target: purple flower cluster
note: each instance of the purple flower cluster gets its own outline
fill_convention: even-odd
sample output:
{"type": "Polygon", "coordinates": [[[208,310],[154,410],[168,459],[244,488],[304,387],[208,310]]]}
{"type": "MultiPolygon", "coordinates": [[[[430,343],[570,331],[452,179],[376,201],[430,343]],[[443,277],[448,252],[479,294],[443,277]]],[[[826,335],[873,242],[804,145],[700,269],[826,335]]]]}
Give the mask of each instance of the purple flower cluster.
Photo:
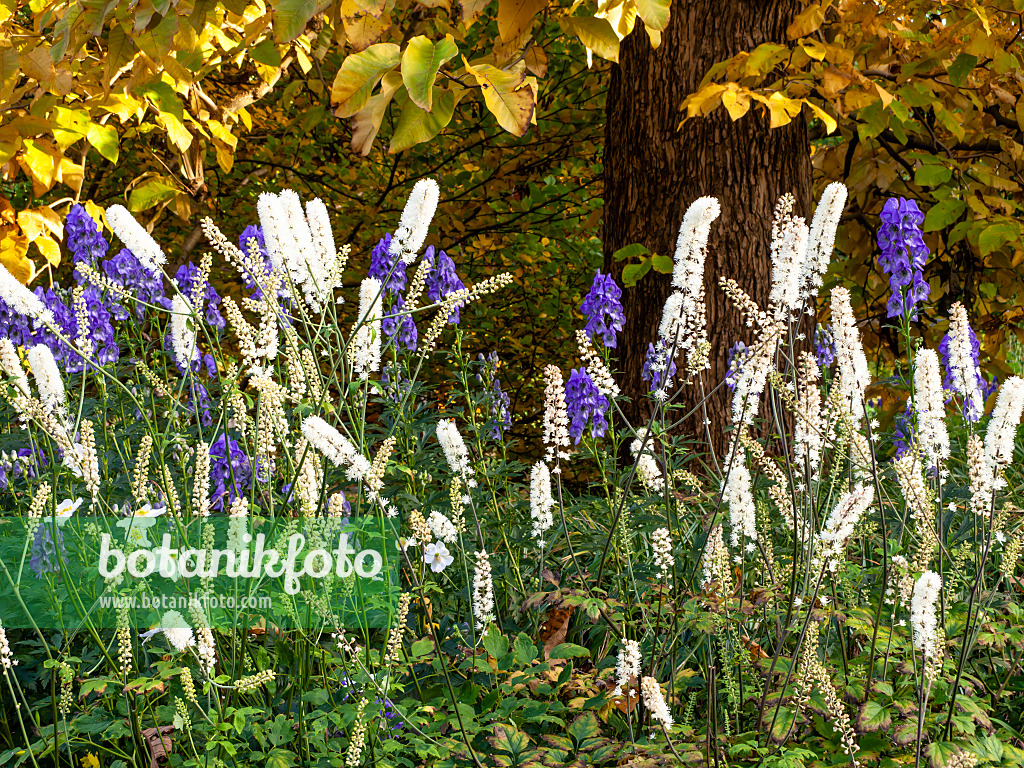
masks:
{"type": "Polygon", "coordinates": [[[396,345],[415,352],[418,344],[418,331],[414,320],[411,314],[403,312],[405,302],[401,295],[396,295],[388,312],[382,319],[382,332],[386,338],[394,340],[396,345]]]}
{"type": "Polygon", "coordinates": [[[879,263],[889,276],[892,294],[887,304],[888,318],[905,317],[915,319],[917,305],[927,299],[930,293],[930,288],[923,278],[923,270],[929,255],[929,250],[924,242],[921,227],[925,217],[914,201],[901,198],[889,198],[885,204],[881,216],[882,224],[878,232],[877,242],[881,252],[879,263]]]}
{"type": "MultiPolygon", "coordinates": [[[[430,266],[430,271],[427,276],[426,281],[427,295],[432,301],[437,302],[451,294],[466,287],[457,274],[453,260],[443,251],[437,251],[435,256],[435,246],[427,246],[424,255],[424,259],[430,266]]],[[[449,318],[449,323],[458,325],[460,318],[460,306],[455,306],[449,318]]]]}
{"type": "Polygon", "coordinates": [[[908,400],[904,414],[897,414],[895,418],[894,431],[892,442],[896,449],[895,459],[899,459],[909,450],[914,440],[914,421],[911,403],[908,400]]]}
{"type": "Polygon", "coordinates": [[[570,377],[565,386],[565,401],[570,422],[568,430],[574,441],[578,445],[588,422],[591,426],[591,435],[596,438],[603,436],[608,428],[607,415],[609,404],[607,397],[601,393],[587,372],[585,368],[571,370],[570,377]]]}
{"type": "Polygon", "coordinates": [[[585,330],[592,341],[597,334],[601,336],[606,347],[612,348],[616,347],[616,333],[623,330],[625,321],[621,299],[622,291],[611,275],[602,275],[601,270],[598,269],[589,293],[579,308],[588,318],[585,330]]]}
{"type": "MultiPolygon", "coordinates": [[[[204,314],[206,322],[209,326],[219,331],[226,327],[226,320],[219,310],[221,298],[209,280],[205,280],[205,290],[202,296],[205,310],[204,314]]],[[[191,301],[193,290],[200,277],[200,269],[190,261],[179,268],[175,276],[175,282],[182,293],[191,301]]]]}
{"type": "Polygon", "coordinates": [[[389,362],[384,366],[380,380],[385,394],[391,402],[400,403],[412,386],[411,382],[405,375],[403,370],[399,367],[389,362]]]}
{"type": "Polygon", "coordinates": [[[382,283],[386,292],[395,295],[400,294],[407,287],[407,265],[400,257],[401,253],[391,254],[389,251],[392,235],[388,232],[371,251],[371,264],[367,276],[376,279],[382,283]]]}
{"type": "Polygon", "coordinates": [[[203,427],[209,427],[213,425],[212,405],[212,401],[205,386],[193,377],[189,377],[189,391],[188,406],[190,411],[195,414],[198,421],[203,427]]]}
{"type": "Polygon", "coordinates": [[[61,561],[66,566],[68,562],[61,528],[56,527],[56,541],[51,528],[51,521],[45,520],[37,526],[31,550],[30,568],[35,572],[38,579],[49,573],[59,573],[61,569],[61,561]]]}
{"type": "MultiPolygon", "coordinates": [[[[951,332],[946,332],[938,348],[945,374],[943,382],[943,388],[948,391],[954,391],[954,377],[955,373],[950,363],[949,346],[952,340],[951,332]]],[[[977,383],[983,397],[983,402],[987,398],[989,385],[980,372],[980,354],[981,350],[980,343],[973,329],[967,325],[969,335],[972,359],[977,378],[977,383]]],[[[965,419],[974,422],[978,421],[982,414],[973,411],[971,398],[965,397],[963,402],[962,413],[965,419]]]]}
{"type": "MultiPolygon", "coordinates": [[[[100,290],[90,284],[83,293],[86,311],[85,337],[92,343],[92,360],[102,365],[116,363],[119,358],[120,351],[116,341],[111,309],[104,300],[100,290]]],[[[65,338],[76,342],[80,333],[79,324],[72,303],[52,288],[37,287],[35,293],[52,312],[57,326],[65,338]]],[[[72,348],[47,329],[37,328],[32,343],[41,343],[49,346],[57,362],[69,373],[80,373],[86,368],[80,352],[72,348]]]]}
{"type": "MultiPolygon", "coordinates": [[[[135,296],[135,310],[136,318],[141,321],[144,317],[146,308],[142,302],[169,309],[172,303],[165,296],[162,278],[146,269],[129,249],[123,249],[114,256],[104,261],[102,267],[107,277],[124,291],[135,296]]],[[[129,315],[126,309],[116,302],[112,302],[111,309],[114,318],[119,321],[127,319],[129,315]]]]}
{"type": "Polygon", "coordinates": [[[486,383],[488,391],[486,398],[489,408],[489,412],[494,424],[488,435],[497,441],[502,438],[503,430],[511,428],[510,400],[508,394],[502,390],[497,374],[500,360],[496,351],[493,351],[485,357],[481,352],[477,358],[482,367],[481,371],[475,374],[478,381],[486,383]]]}
{"type": "Polygon", "coordinates": [[[674,359],[670,360],[668,364],[667,377],[664,368],[663,353],[658,351],[653,343],[650,343],[642,370],[642,380],[651,382],[650,392],[654,392],[662,388],[664,382],[677,374],[677,367],[674,359]]]}
{"type": "Polygon", "coordinates": [[[734,390],[738,382],[745,361],[751,355],[751,351],[742,341],[738,341],[728,350],[728,369],[725,378],[725,382],[730,390],[734,390]]]}
{"type": "Polygon", "coordinates": [[[816,355],[819,367],[829,368],[834,362],[836,357],[836,348],[831,326],[818,326],[815,332],[814,340],[816,348],[816,355]]]}
{"type": "Polygon", "coordinates": [[[94,268],[98,268],[98,261],[106,255],[109,245],[103,236],[99,226],[81,205],[76,203],[71,208],[65,219],[65,242],[73,257],[73,262],[76,266],[74,273],[75,280],[80,284],[84,281],[84,277],[77,268],[77,264],[85,262],[94,268]]]}
{"type": "Polygon", "coordinates": [[[45,454],[41,449],[37,452],[29,448],[22,448],[15,451],[0,453],[0,488],[8,489],[13,481],[23,476],[27,478],[34,478],[39,470],[47,468],[48,464],[45,454]]]}
{"type": "Polygon", "coordinates": [[[252,481],[252,469],[250,460],[235,440],[222,433],[210,447],[211,464],[210,469],[211,497],[211,510],[224,511],[235,498],[245,493],[252,481]]]}

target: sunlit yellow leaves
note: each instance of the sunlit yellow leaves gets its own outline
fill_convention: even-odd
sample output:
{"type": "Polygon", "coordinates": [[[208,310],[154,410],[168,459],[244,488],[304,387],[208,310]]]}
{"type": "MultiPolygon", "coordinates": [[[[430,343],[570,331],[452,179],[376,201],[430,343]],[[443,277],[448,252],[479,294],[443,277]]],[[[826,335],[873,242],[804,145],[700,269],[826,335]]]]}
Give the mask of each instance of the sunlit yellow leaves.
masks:
{"type": "Polygon", "coordinates": [[[373,90],[384,74],[398,66],[401,60],[400,46],[390,43],[382,43],[370,46],[362,52],[350,55],[345,59],[334,80],[331,93],[331,104],[336,108],[335,115],[339,117],[350,117],[365,106],[373,90]]]}
{"type": "Polygon", "coordinates": [[[710,83],[685,99],[682,106],[687,110],[687,118],[695,117],[710,114],[721,102],[721,94],[727,90],[727,86],[716,83],[710,83]]]}
{"type": "Polygon", "coordinates": [[[19,165],[32,182],[34,195],[38,197],[50,189],[56,181],[62,155],[49,143],[39,139],[24,139],[22,151],[17,157],[19,165]]]}
{"type": "Polygon", "coordinates": [[[635,0],[635,4],[637,12],[648,28],[658,31],[663,31],[667,26],[670,16],[670,0],[635,0]]]}
{"type": "Polygon", "coordinates": [[[442,65],[458,55],[458,48],[450,34],[444,39],[433,44],[426,36],[417,36],[410,40],[401,59],[401,74],[410,99],[420,108],[429,112],[432,108],[432,97],[436,75],[442,65]]]}
{"type": "Polygon", "coordinates": [[[614,62],[618,62],[619,38],[608,19],[593,17],[565,17],[558,20],[559,24],[566,33],[575,35],[588,50],[600,57],[614,62]]]}
{"type": "Polygon", "coordinates": [[[518,136],[524,135],[533,120],[536,107],[536,92],[522,72],[504,71],[484,62],[473,67],[463,58],[467,70],[476,80],[481,89],[488,110],[495,116],[502,128],[518,136]]]}
{"type": "Polygon", "coordinates": [[[492,0],[461,0],[460,4],[462,11],[462,20],[468,30],[490,4],[492,0]]]}
{"type": "Polygon", "coordinates": [[[795,16],[793,21],[787,29],[787,37],[792,40],[808,36],[819,28],[825,20],[825,15],[820,3],[816,2],[811,4],[800,13],[795,16]]]}
{"type": "Polygon", "coordinates": [[[722,103],[728,112],[731,119],[735,121],[747,113],[750,107],[750,98],[748,90],[738,86],[734,83],[730,83],[725,91],[722,92],[721,97],[722,103]]]}
{"type": "Polygon", "coordinates": [[[827,134],[830,135],[837,129],[838,125],[837,120],[820,107],[808,100],[803,100],[803,103],[807,105],[817,118],[818,117],[825,125],[827,134]]]}
{"type": "Polygon", "coordinates": [[[395,93],[402,85],[401,75],[394,70],[385,74],[382,79],[380,91],[371,97],[366,107],[354,115],[351,122],[352,138],[351,147],[358,155],[364,157],[369,154],[381,125],[385,111],[395,93]]]}
{"type": "Polygon", "coordinates": [[[179,191],[173,180],[167,177],[154,175],[146,179],[131,190],[127,207],[131,211],[143,211],[160,204],[169,202],[176,197],[179,191]]]}
{"type": "Polygon", "coordinates": [[[509,41],[515,39],[532,25],[535,16],[547,6],[547,0],[498,0],[498,6],[497,23],[499,35],[503,41],[509,41]]]}
{"type": "Polygon", "coordinates": [[[301,33],[318,8],[318,0],[278,0],[271,3],[274,10],[274,31],[276,39],[280,42],[290,41],[301,33]]]}
{"type": "Polygon", "coordinates": [[[776,92],[771,94],[767,101],[767,105],[770,115],[770,127],[775,128],[783,126],[789,123],[800,112],[802,104],[800,100],[791,99],[785,96],[780,92],[776,92]]]}
{"type": "Polygon", "coordinates": [[[19,281],[26,283],[31,279],[34,273],[34,266],[31,261],[26,258],[28,247],[28,238],[21,230],[17,223],[15,212],[10,202],[4,197],[0,195],[0,261],[19,281]]]}

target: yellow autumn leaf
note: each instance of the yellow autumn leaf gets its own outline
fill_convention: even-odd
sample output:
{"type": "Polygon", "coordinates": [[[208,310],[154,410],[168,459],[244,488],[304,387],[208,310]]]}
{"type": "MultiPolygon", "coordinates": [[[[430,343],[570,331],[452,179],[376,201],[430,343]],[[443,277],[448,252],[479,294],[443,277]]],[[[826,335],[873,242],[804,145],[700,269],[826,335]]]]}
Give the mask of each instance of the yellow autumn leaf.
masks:
{"type": "Polygon", "coordinates": [[[730,82],[731,87],[722,93],[721,98],[723,106],[725,107],[733,121],[737,120],[743,116],[749,111],[750,105],[750,99],[748,91],[730,82]]]}
{"type": "Polygon", "coordinates": [[[797,100],[791,99],[776,91],[768,98],[767,105],[770,115],[770,127],[775,128],[787,125],[799,112],[801,108],[801,102],[797,100]]]}
{"type": "Polygon", "coordinates": [[[809,101],[804,100],[804,104],[808,106],[815,115],[825,123],[827,134],[832,134],[837,128],[838,124],[835,119],[821,108],[809,101]]]}

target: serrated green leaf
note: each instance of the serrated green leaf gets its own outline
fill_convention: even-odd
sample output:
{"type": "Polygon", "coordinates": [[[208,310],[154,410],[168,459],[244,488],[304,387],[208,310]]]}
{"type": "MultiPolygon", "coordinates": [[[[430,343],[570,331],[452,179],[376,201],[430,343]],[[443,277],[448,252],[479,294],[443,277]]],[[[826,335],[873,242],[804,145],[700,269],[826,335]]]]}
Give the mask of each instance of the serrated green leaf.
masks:
{"type": "Polygon", "coordinates": [[[483,644],[488,653],[496,659],[503,659],[509,650],[508,640],[501,633],[496,626],[492,624],[483,638],[483,644]]]}
{"type": "Polygon", "coordinates": [[[441,66],[458,55],[458,48],[450,34],[435,44],[423,35],[411,39],[401,59],[401,71],[403,80],[410,98],[418,106],[428,112],[432,110],[432,98],[436,76],[441,66]]]}
{"type": "Polygon", "coordinates": [[[857,726],[860,731],[882,731],[886,730],[891,726],[892,720],[889,709],[874,701],[869,700],[862,703],[858,713],[857,726]]]}
{"type": "Polygon", "coordinates": [[[515,639],[514,645],[516,661],[523,665],[527,665],[537,658],[538,654],[536,646],[533,640],[527,634],[521,633],[515,639]]]}
{"type": "Polygon", "coordinates": [[[290,768],[295,764],[297,756],[296,754],[288,750],[278,748],[274,748],[267,755],[264,765],[268,768],[290,768]]]}

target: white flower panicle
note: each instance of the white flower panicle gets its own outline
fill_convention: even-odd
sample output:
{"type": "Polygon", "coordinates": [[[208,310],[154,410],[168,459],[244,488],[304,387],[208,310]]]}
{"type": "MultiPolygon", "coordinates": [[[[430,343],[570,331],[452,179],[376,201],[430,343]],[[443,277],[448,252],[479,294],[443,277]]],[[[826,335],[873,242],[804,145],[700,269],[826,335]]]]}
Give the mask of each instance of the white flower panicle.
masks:
{"type": "MultiPolygon", "coordinates": [[[[996,403],[985,435],[985,460],[992,471],[996,471],[1002,466],[1012,461],[1016,433],[1024,407],[1024,379],[1016,375],[1007,379],[1000,388],[996,403]]],[[[995,487],[1000,487],[1006,482],[1000,478],[995,481],[995,487]]]]}
{"type": "MultiPolygon", "coordinates": [[[[320,312],[332,289],[333,270],[336,257],[331,236],[330,251],[326,253],[319,248],[299,197],[293,190],[283,190],[279,196],[285,212],[288,225],[291,229],[296,248],[295,252],[285,254],[286,263],[291,273],[293,282],[302,289],[306,304],[315,312],[320,312]]],[[[326,209],[321,202],[323,218],[326,218],[326,209]]],[[[329,220],[327,223],[326,235],[330,236],[329,220]]],[[[323,227],[318,227],[319,235],[324,236],[323,227]]]]}
{"type": "Polygon", "coordinates": [[[934,350],[923,348],[918,351],[915,360],[914,385],[915,397],[914,402],[917,415],[918,439],[930,466],[937,467],[950,456],[950,442],[945,420],[945,403],[938,357],[934,350]]]}
{"type": "Polygon", "coordinates": [[[431,512],[430,516],[427,520],[427,524],[436,539],[449,544],[455,544],[458,540],[458,532],[455,526],[451,520],[441,512],[435,510],[431,512]]]}
{"type": "Polygon", "coordinates": [[[270,192],[264,192],[259,195],[257,202],[257,213],[259,217],[265,245],[267,251],[275,271],[281,273],[286,271],[282,239],[287,237],[287,226],[286,215],[282,205],[277,195],[270,192]]]}
{"type": "Polygon", "coordinates": [[[47,308],[43,301],[13,276],[4,265],[0,263],[0,299],[4,300],[13,311],[49,325],[53,325],[55,321],[51,310],[47,308]]]}
{"type": "Polygon", "coordinates": [[[555,500],[552,494],[551,476],[547,465],[542,461],[537,461],[531,470],[530,491],[530,505],[533,530],[533,536],[544,548],[543,538],[547,530],[553,526],[553,517],[552,510],[555,505],[555,500]]]}
{"type": "Polygon", "coordinates": [[[713,528],[708,537],[702,557],[702,576],[701,587],[705,589],[717,582],[722,587],[726,586],[730,576],[728,548],[725,543],[723,526],[719,524],[713,528]]]}
{"type": "Polygon", "coordinates": [[[592,379],[600,392],[609,397],[615,397],[620,394],[620,390],[604,361],[596,352],[588,335],[585,330],[577,330],[576,335],[579,355],[592,379]]]}
{"type": "Polygon", "coordinates": [[[473,585],[473,614],[476,621],[476,630],[482,630],[487,623],[494,620],[495,604],[493,590],[492,572],[487,553],[483,551],[478,551],[475,556],[475,563],[473,585]]]}
{"type": "MultiPolygon", "coordinates": [[[[545,460],[549,463],[557,459],[569,459],[570,437],[568,431],[568,420],[563,377],[558,367],[553,365],[549,365],[544,368],[545,386],[544,394],[545,400],[545,408],[543,422],[543,443],[545,447],[545,460]]],[[[555,472],[561,471],[556,467],[555,472]]]]}
{"type": "Polygon", "coordinates": [[[12,341],[4,336],[0,341],[0,368],[13,379],[17,387],[23,395],[30,396],[29,380],[20,360],[16,349],[12,341]]]}
{"type": "Polygon", "coordinates": [[[41,401],[51,414],[63,414],[66,404],[66,396],[64,384],[57,364],[50,348],[44,344],[38,344],[28,349],[27,358],[35,379],[41,401]]]}
{"type": "Polygon", "coordinates": [[[932,571],[925,571],[918,579],[914,586],[911,601],[911,618],[914,646],[923,652],[925,660],[933,658],[936,652],[936,635],[937,625],[936,606],[942,587],[942,581],[938,574],[932,571]]]}
{"type": "Polygon", "coordinates": [[[420,179],[414,186],[401,216],[399,227],[391,241],[389,251],[392,255],[401,254],[402,260],[408,264],[414,261],[426,238],[428,230],[439,200],[439,188],[437,182],[432,179],[420,179]]]}
{"type": "Polygon", "coordinates": [[[381,369],[381,354],[382,332],[381,328],[383,291],[381,282],[374,278],[365,278],[360,285],[360,304],[359,317],[354,328],[354,334],[348,345],[348,357],[358,378],[368,379],[369,373],[381,369]]]}
{"type": "Polygon", "coordinates": [[[676,291],[664,307],[661,338],[670,349],[675,342],[678,350],[686,353],[687,371],[692,374],[709,367],[704,282],[705,264],[711,225],[720,216],[721,208],[718,200],[712,197],[702,197],[693,202],[687,210],[680,227],[674,258],[673,285],[676,291]],[[678,327],[679,333],[678,340],[675,332],[678,327]]]}
{"type": "Polygon", "coordinates": [[[819,369],[815,355],[805,351],[800,355],[800,383],[797,398],[796,416],[794,436],[794,457],[801,465],[806,461],[813,471],[817,470],[825,435],[825,424],[822,414],[821,392],[818,386],[819,369]]]}
{"type": "Polygon", "coordinates": [[[0,668],[2,668],[5,675],[8,675],[10,670],[19,663],[13,656],[5,630],[2,624],[0,624],[0,668]]]}
{"type": "Polygon", "coordinates": [[[193,632],[180,612],[175,610],[165,611],[160,621],[161,631],[170,643],[179,653],[196,643],[193,632]]]}
{"type": "Polygon", "coordinates": [[[143,266],[154,275],[160,275],[163,267],[166,263],[166,257],[161,247],[127,209],[120,205],[113,205],[106,209],[106,219],[113,232],[136,257],[143,266]]]}
{"type": "Polygon", "coordinates": [[[171,336],[172,348],[176,359],[181,368],[187,371],[191,369],[193,363],[197,358],[199,354],[197,342],[197,319],[190,306],[182,295],[177,294],[172,298],[171,317],[171,336]]]}
{"type": "Polygon", "coordinates": [[[674,721],[659,684],[652,676],[642,677],[641,684],[644,704],[653,719],[659,722],[667,732],[673,727],[674,721]]]}
{"type": "Polygon", "coordinates": [[[658,570],[658,577],[664,580],[669,578],[674,564],[671,534],[667,528],[658,528],[651,534],[651,542],[654,562],[655,566],[658,570]]]}
{"type": "Polygon", "coordinates": [[[651,450],[650,444],[641,453],[642,441],[639,437],[631,443],[631,452],[637,462],[637,475],[645,489],[652,493],[661,493],[664,489],[664,478],[651,450]]]}
{"type": "Polygon", "coordinates": [[[819,537],[825,548],[823,555],[826,566],[830,572],[835,572],[842,558],[847,542],[853,534],[856,525],[874,500],[874,488],[870,485],[858,485],[840,499],[825,523],[819,537]]]}
{"type": "Polygon", "coordinates": [[[984,398],[981,386],[982,377],[973,353],[970,327],[967,312],[962,303],[956,302],[951,306],[948,353],[949,366],[952,376],[952,390],[963,398],[965,409],[972,421],[979,419],[984,411],[984,398]]]}
{"type": "Polygon", "coordinates": [[[755,506],[752,489],[752,484],[745,451],[739,444],[730,447],[731,463],[722,485],[722,501],[729,506],[731,531],[730,540],[733,546],[739,546],[745,537],[756,543],[758,537],[756,525],[755,506]]]}
{"type": "Polygon", "coordinates": [[[737,425],[748,425],[752,423],[759,409],[761,396],[767,383],[768,375],[772,368],[778,333],[776,328],[770,327],[765,329],[757,343],[751,350],[750,354],[744,359],[737,375],[731,404],[733,423],[737,425]]]}
{"type": "Polygon", "coordinates": [[[438,440],[442,448],[451,471],[462,479],[468,487],[475,487],[477,483],[473,476],[467,447],[454,421],[449,419],[443,419],[438,422],[436,432],[438,440]]]}
{"type": "Polygon", "coordinates": [[[772,267],[772,282],[769,300],[777,319],[784,319],[799,308],[801,300],[800,289],[808,239],[808,229],[804,218],[792,216],[795,199],[792,194],[787,193],[780,198],[776,206],[773,224],[770,252],[772,267]]]}
{"type": "Polygon", "coordinates": [[[370,472],[372,467],[371,462],[357,450],[351,442],[319,416],[309,416],[303,422],[301,430],[308,442],[322,453],[337,467],[347,467],[349,480],[363,480],[370,472]]]}
{"type": "Polygon", "coordinates": [[[833,335],[840,378],[839,385],[844,405],[849,408],[850,415],[857,421],[864,416],[864,391],[870,385],[871,379],[867,359],[865,355],[851,305],[849,291],[842,287],[835,287],[831,294],[833,335]]]}
{"type": "Polygon", "coordinates": [[[632,678],[641,676],[642,657],[638,641],[626,639],[618,653],[616,667],[616,686],[612,696],[623,696],[623,689],[628,689],[632,678]]]}
{"type": "MultiPolygon", "coordinates": [[[[810,228],[807,241],[807,252],[801,270],[800,280],[802,299],[812,299],[816,297],[832,257],[837,229],[847,197],[847,189],[842,182],[833,182],[827,186],[817,206],[810,228]]],[[[813,306],[809,306],[807,312],[813,312],[813,306]]]]}

